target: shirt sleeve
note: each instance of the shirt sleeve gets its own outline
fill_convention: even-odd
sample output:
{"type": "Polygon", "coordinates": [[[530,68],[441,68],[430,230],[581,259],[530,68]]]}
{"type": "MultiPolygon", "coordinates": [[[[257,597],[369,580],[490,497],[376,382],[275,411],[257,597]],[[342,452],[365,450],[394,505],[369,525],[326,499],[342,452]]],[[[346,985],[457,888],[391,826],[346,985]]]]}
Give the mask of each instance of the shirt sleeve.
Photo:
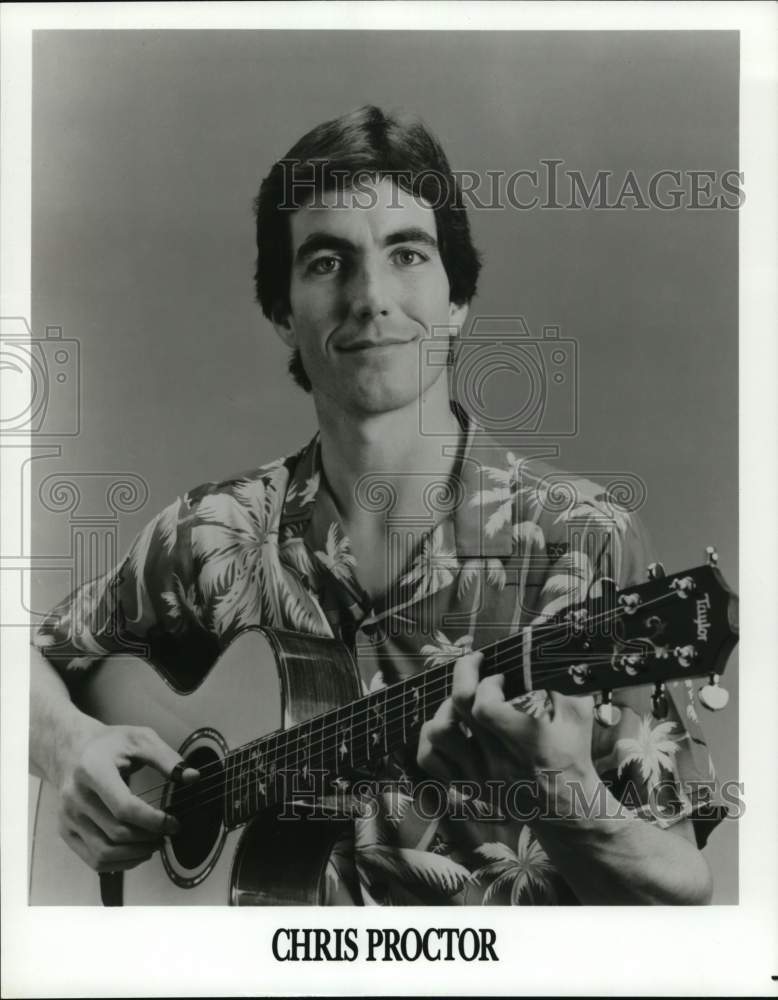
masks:
{"type": "MultiPolygon", "coordinates": [[[[703,733],[693,680],[679,680],[666,683],[667,713],[664,718],[655,718],[652,712],[652,684],[613,691],[613,702],[621,711],[620,721],[613,727],[594,726],[594,760],[600,776],[624,805],[646,820],[666,828],[688,817],[692,819],[698,846],[703,848],[713,828],[729,814],[721,796],[712,759],[703,733]]],[[[646,581],[648,565],[655,561],[652,546],[644,527],[638,518],[632,515],[622,525],[607,533],[594,574],[611,577],[620,590],[646,581]]]]}
{"type": "Polygon", "coordinates": [[[143,528],[120,563],[108,572],[83,584],[53,608],[33,636],[33,643],[59,672],[72,693],[95,666],[108,655],[124,654],[145,659],[162,672],[175,687],[182,690],[193,689],[207,672],[218,652],[215,637],[205,627],[189,548],[182,543],[183,526],[188,509],[186,500],[179,499],[165,508],[143,528]]]}

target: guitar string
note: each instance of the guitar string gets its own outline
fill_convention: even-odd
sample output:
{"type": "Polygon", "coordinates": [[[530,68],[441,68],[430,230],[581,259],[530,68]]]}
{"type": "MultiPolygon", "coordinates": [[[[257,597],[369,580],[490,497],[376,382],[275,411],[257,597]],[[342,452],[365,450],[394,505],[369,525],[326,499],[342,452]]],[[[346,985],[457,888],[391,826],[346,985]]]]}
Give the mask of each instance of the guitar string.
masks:
{"type": "MultiPolygon", "coordinates": [[[[224,786],[228,783],[229,778],[220,779],[202,788],[198,782],[193,784],[191,788],[193,792],[197,789],[198,795],[192,795],[183,801],[179,799],[176,807],[175,816],[183,817],[204,807],[214,802],[221,801],[225,798],[224,786]],[[206,791],[215,793],[208,798],[200,800],[200,796],[206,791]]],[[[248,776],[246,780],[240,783],[246,794],[250,794],[252,784],[254,784],[255,798],[258,791],[258,784],[255,777],[248,776]]],[[[284,772],[286,768],[275,768],[272,776],[264,784],[271,785],[277,783],[278,775],[284,772]]],[[[274,800],[269,800],[265,804],[271,806],[279,803],[274,800]]],[[[445,684],[436,692],[436,696],[447,688],[445,684]]],[[[261,806],[256,806],[252,811],[252,815],[260,810],[261,806]]],[[[300,795],[304,794],[303,789],[297,789],[295,794],[300,795]]],[[[599,662],[606,663],[610,660],[605,659],[599,662]]],[[[319,750],[315,754],[319,756],[319,750]]],[[[247,821],[241,819],[241,823],[247,821]]],[[[378,757],[383,755],[378,753],[378,757]]]]}
{"type": "MultiPolygon", "coordinates": [[[[234,784],[236,776],[234,772],[245,766],[245,762],[236,758],[233,764],[231,775],[229,765],[226,776],[222,779],[221,774],[217,783],[211,783],[204,788],[198,784],[192,786],[192,794],[187,798],[179,799],[179,806],[187,805],[189,801],[202,796],[203,792],[218,787],[216,798],[223,798],[225,785],[229,786],[231,778],[234,784]]],[[[235,790],[245,792],[237,799],[239,803],[247,794],[250,798],[252,791],[251,782],[255,782],[253,791],[256,802],[256,810],[260,809],[259,800],[259,783],[258,776],[255,769],[254,774],[244,772],[245,778],[241,774],[235,790]]],[[[448,695],[450,688],[447,676],[438,680],[435,685],[428,693],[428,701],[435,699],[440,703],[448,695]]],[[[327,755],[335,750],[335,744],[327,747],[322,740],[322,746],[310,754],[307,761],[308,767],[311,771],[324,770],[326,774],[329,769],[315,768],[311,767],[311,762],[321,758],[321,764],[325,763],[327,755]]],[[[268,780],[261,784],[277,783],[279,774],[289,773],[285,767],[276,766],[272,771],[262,773],[268,780]]],[[[386,724],[381,731],[385,734],[392,728],[397,720],[388,712],[386,724]]],[[[363,739],[367,742],[371,735],[369,728],[363,732],[359,731],[356,743],[363,739]]],[[[590,661],[593,666],[610,663],[609,657],[590,661]]],[[[545,672],[547,677],[566,671],[556,669],[545,672]]],[[[383,756],[380,752],[369,754],[365,764],[373,757],[383,756]]],[[[299,761],[294,760],[297,766],[291,773],[303,773],[299,766],[299,761]]],[[[283,754],[283,764],[289,764],[291,755],[283,754]]],[[[265,805],[273,801],[264,793],[265,805]]],[[[358,770],[357,765],[352,765],[353,769],[358,770]]],[[[333,773],[337,773],[337,764],[333,773]]],[[[406,731],[403,724],[403,730],[404,736],[406,731]]],[[[190,810],[179,810],[183,813],[190,810]]]]}
{"type": "MultiPolygon", "coordinates": [[[[247,753],[274,739],[279,742],[289,730],[281,729],[230,751],[226,757],[200,769],[200,778],[190,786],[193,794],[206,788],[201,779],[211,771],[216,771],[218,779],[221,783],[225,763],[231,759],[232,766],[237,765],[237,753],[247,753]]],[[[286,764],[299,753],[299,747],[310,739],[312,726],[317,720],[340,711],[335,708],[293,727],[299,731],[303,727],[308,727],[308,733],[300,735],[286,741],[281,759],[286,764]]],[[[404,706],[407,701],[407,689],[391,694],[392,688],[404,688],[408,678],[385,689],[387,693],[382,702],[383,713],[388,716],[390,708],[399,700],[404,706]]],[[[365,725],[365,731],[359,733],[359,738],[366,738],[370,731],[368,721],[371,710],[379,706],[366,704],[356,717],[353,711],[347,728],[353,733],[355,727],[365,725]]],[[[507,639],[500,640],[480,650],[485,655],[502,645],[506,655],[523,648],[523,641],[520,635],[517,640],[507,639]]],[[[569,622],[534,626],[533,633],[539,628],[551,633],[546,639],[555,638],[569,631],[569,622]]],[[[586,622],[588,626],[629,613],[627,609],[621,607],[595,615],[586,622]]],[[[567,672],[567,667],[561,670],[555,666],[546,671],[539,667],[533,674],[533,680],[537,680],[542,689],[541,681],[567,672]]],[[[336,736],[338,728],[343,729],[343,720],[336,719],[331,723],[324,725],[317,737],[323,744],[325,733],[336,736]]],[[[663,600],[670,599],[676,595],[672,593],[666,593],[640,605],[641,611],[663,600]]],[[[170,782],[165,781],[145,790],[141,795],[149,795],[166,787],[170,782]]],[[[415,676],[423,678],[441,667],[448,667],[456,661],[452,659],[446,663],[415,676]]],[[[522,667],[511,666],[511,659],[506,659],[506,669],[498,672],[506,675],[522,667]]],[[[534,645],[535,651],[542,646],[543,634],[534,645]]],[[[424,693],[427,697],[432,694],[432,688],[427,688],[424,693]]],[[[425,687],[426,682],[422,680],[418,687],[425,687]]],[[[444,673],[443,680],[445,684],[447,679],[444,673]]],[[[281,747],[276,746],[276,755],[281,747]]],[[[593,661],[589,660],[589,665],[595,665],[593,661]]],[[[341,711],[349,706],[341,706],[341,711]]],[[[569,656],[564,662],[569,663],[569,656]]],[[[333,747],[338,742],[336,738],[333,747]]],[[[435,693],[439,693],[439,687],[435,693]]]]}
{"type": "MultiPolygon", "coordinates": [[[[246,760],[242,760],[238,755],[250,753],[251,743],[230,753],[226,759],[217,762],[207,769],[217,768],[216,782],[210,782],[204,785],[201,779],[191,785],[190,795],[180,795],[177,803],[177,812],[185,812],[178,807],[188,805],[190,801],[202,798],[203,794],[218,786],[221,797],[224,785],[237,779],[239,788],[245,785],[249,785],[248,792],[252,782],[259,785],[255,766],[253,771],[245,772],[246,760]],[[243,774],[230,774],[230,769],[234,772],[244,770],[243,774]]],[[[369,721],[369,712],[366,708],[363,717],[351,722],[349,729],[351,745],[365,741],[369,751],[380,745],[381,736],[386,742],[386,736],[389,729],[399,721],[403,724],[403,732],[405,732],[405,717],[408,713],[407,694],[401,694],[399,700],[402,701],[399,718],[390,706],[391,701],[396,699],[386,699],[384,706],[385,719],[380,729],[379,740],[370,748],[369,742],[375,731],[371,732],[369,721]]],[[[309,770],[321,770],[310,766],[312,761],[320,759],[323,764],[328,754],[337,753],[337,737],[330,743],[325,734],[327,726],[315,735],[319,745],[315,748],[307,747],[307,762],[309,770]]],[[[294,770],[300,773],[298,751],[291,743],[284,747],[284,752],[276,757],[276,763],[272,770],[274,774],[288,770],[287,765],[293,762],[298,765],[294,770]]],[[[445,675],[435,680],[434,685],[425,690],[425,697],[428,701],[434,699],[444,700],[450,689],[450,676],[445,675]]],[[[554,676],[569,673],[566,665],[564,668],[553,667],[537,671],[537,681],[549,680],[554,676]]],[[[594,667],[611,663],[610,656],[587,661],[587,666],[594,667]]],[[[254,742],[256,747],[272,739],[275,733],[254,742]]],[[[520,667],[508,665],[502,673],[507,674],[516,671],[520,667]]],[[[309,730],[308,736],[295,739],[298,744],[309,739],[312,735],[309,730]]],[[[199,807],[211,800],[204,800],[192,808],[199,807]]],[[[154,789],[147,789],[141,795],[147,795],[154,789]]],[[[618,609],[614,614],[624,613],[624,609],[618,609]]],[[[286,730],[279,730],[277,735],[281,736],[286,730]]],[[[367,757],[381,756],[380,752],[367,757]]],[[[156,788],[165,787],[166,783],[156,788]]],[[[570,662],[567,657],[565,663],[570,662]]]]}
{"type": "MultiPolygon", "coordinates": [[[[404,688],[409,680],[421,679],[418,687],[424,687],[427,683],[424,679],[437,670],[452,666],[456,657],[446,662],[414,676],[395,683],[375,694],[385,693],[383,708],[385,712],[395,702],[407,699],[407,690],[392,691],[397,688],[404,688]]],[[[498,649],[509,657],[506,661],[507,669],[495,672],[506,674],[517,668],[511,666],[510,654],[520,650],[523,658],[523,637],[519,634],[498,640],[479,650],[486,656],[498,649]]],[[[533,644],[533,651],[537,651],[545,640],[560,638],[570,631],[570,621],[548,623],[531,626],[534,636],[540,636],[533,644]]],[[[298,730],[306,726],[309,730],[308,737],[304,734],[287,740],[284,749],[284,757],[287,761],[291,751],[296,752],[309,737],[311,727],[317,720],[351,707],[347,705],[329,710],[293,727],[298,730]]],[[[228,757],[258,747],[272,739],[279,740],[292,730],[279,729],[229,752],[228,757]]],[[[587,626],[597,624],[627,613],[625,608],[621,607],[605,611],[587,620],[587,626]]],[[[221,771],[224,758],[200,769],[200,777],[196,786],[201,787],[202,777],[210,770],[221,771]]],[[[366,704],[360,711],[362,717],[356,719],[357,723],[367,722],[371,708],[378,707],[366,704]]],[[[337,729],[343,725],[342,720],[336,720],[322,727],[321,736],[328,730],[337,729]]],[[[144,794],[156,792],[170,784],[166,780],[146,790],[144,794]]],[[[664,594],[640,606],[644,609],[674,594],[664,594]]],[[[349,728],[353,729],[355,722],[353,710],[349,720],[349,728]]],[[[543,671],[538,666],[536,679],[540,682],[543,671]]],[[[365,696],[357,701],[367,701],[370,696],[365,696]]],[[[555,675],[559,669],[555,667],[551,673],[555,675]]]]}

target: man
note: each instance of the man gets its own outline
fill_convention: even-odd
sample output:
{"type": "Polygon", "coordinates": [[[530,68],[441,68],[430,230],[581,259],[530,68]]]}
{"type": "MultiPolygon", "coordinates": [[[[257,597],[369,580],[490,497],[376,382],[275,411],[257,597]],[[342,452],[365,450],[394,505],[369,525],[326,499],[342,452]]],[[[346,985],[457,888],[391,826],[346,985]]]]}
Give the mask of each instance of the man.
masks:
{"type": "MultiPolygon", "coordinates": [[[[460,331],[476,289],[479,264],[460,195],[444,153],[424,127],[367,107],[315,128],[272,168],[257,197],[257,292],[263,311],[293,353],[290,369],[299,384],[313,395],[320,431],[302,452],[252,472],[190,491],[150,522],[117,570],[86,586],[55,609],[38,632],[32,682],[32,760],[37,771],[61,790],[61,835],[88,865],[103,872],[127,869],[147,859],[178,823],[130,793],[119,771],[141,761],[170,776],[181,757],[149,729],[106,726],[82,713],[69,698],[83,676],[106,656],[141,640],[158,670],[192,688],[239,630],[257,624],[337,637],[355,651],[365,685],[375,687],[457,656],[452,697],[422,729],[418,748],[385,759],[375,775],[386,780],[332,853],[327,873],[327,902],[450,903],[701,903],[710,900],[711,875],[694,841],[692,802],[684,783],[709,776],[700,768],[701,733],[672,704],[667,721],[656,724],[644,689],[620,695],[611,726],[593,726],[593,700],[540,693],[507,704],[500,677],[478,680],[479,648],[602,590],[638,582],[650,560],[639,524],[586,480],[569,480],[575,500],[562,514],[548,502],[551,470],[490,439],[452,398],[446,366],[433,359],[445,331],[460,331]],[[523,780],[528,810],[518,815],[499,800],[498,822],[475,809],[489,780],[507,787],[523,780]],[[449,789],[445,808],[431,815],[423,775],[433,775],[449,789]],[[466,780],[478,791],[465,802],[455,783],[466,780]]],[[[197,781],[197,771],[178,769],[184,781],[197,781]]]]}

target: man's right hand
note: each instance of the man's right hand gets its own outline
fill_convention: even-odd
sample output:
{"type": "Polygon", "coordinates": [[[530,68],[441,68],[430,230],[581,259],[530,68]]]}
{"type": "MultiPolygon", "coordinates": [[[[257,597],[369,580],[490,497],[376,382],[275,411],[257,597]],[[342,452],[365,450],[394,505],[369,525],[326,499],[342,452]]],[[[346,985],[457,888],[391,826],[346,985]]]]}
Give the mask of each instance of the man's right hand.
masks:
{"type": "MultiPolygon", "coordinates": [[[[150,765],[168,779],[182,758],[150,728],[130,726],[107,726],[92,720],[95,724],[83,741],[76,741],[77,748],[61,768],[59,821],[60,835],[85,863],[98,872],[119,871],[133,868],[149,858],[162,844],[164,836],[177,833],[181,827],[175,818],[132,793],[123,777],[145,765],[150,765]]],[[[185,768],[180,776],[183,782],[195,781],[199,775],[195,769],[185,768]]]]}
{"type": "MultiPolygon", "coordinates": [[[[64,840],[87,865],[99,872],[127,870],[146,860],[162,845],[163,836],[177,833],[178,823],[174,818],[132,793],[125,780],[127,775],[145,765],[153,767],[168,779],[182,758],[151,729],[137,726],[109,726],[82,712],[73,703],[59,674],[34,646],[30,650],[30,760],[32,772],[50,783],[60,791],[59,830],[64,840]]],[[[191,768],[184,768],[179,780],[190,782],[199,778],[199,772],[191,768]]]]}

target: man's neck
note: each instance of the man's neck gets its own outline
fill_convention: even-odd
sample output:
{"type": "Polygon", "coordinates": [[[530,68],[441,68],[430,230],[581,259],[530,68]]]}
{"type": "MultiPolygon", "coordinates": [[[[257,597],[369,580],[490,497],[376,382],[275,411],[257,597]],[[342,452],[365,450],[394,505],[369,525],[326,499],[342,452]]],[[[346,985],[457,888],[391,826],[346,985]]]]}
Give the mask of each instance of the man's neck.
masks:
{"type": "Polygon", "coordinates": [[[385,413],[364,415],[359,419],[330,407],[317,405],[321,434],[322,464],[327,483],[343,521],[352,523],[370,519],[370,514],[356,497],[356,485],[364,475],[379,477],[384,473],[396,497],[393,514],[428,514],[423,502],[424,482],[446,479],[451,475],[456,460],[455,455],[464,433],[450,407],[447,380],[442,377],[424,400],[415,400],[405,407],[385,413]],[[422,422],[420,407],[424,407],[424,418],[422,422]]]}

